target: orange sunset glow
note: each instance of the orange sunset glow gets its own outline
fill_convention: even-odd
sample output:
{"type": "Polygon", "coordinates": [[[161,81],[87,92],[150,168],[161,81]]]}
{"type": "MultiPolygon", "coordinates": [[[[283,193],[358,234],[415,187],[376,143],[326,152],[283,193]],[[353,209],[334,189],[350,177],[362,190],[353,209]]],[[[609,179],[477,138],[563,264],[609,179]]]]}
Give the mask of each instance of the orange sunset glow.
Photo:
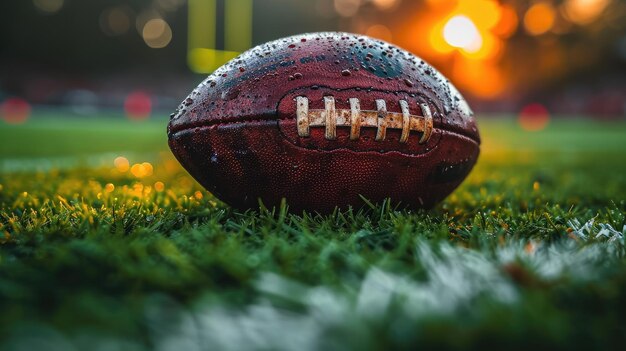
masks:
{"type": "Polygon", "coordinates": [[[426,59],[449,69],[445,74],[451,75],[451,80],[462,89],[482,98],[495,98],[505,90],[505,78],[499,66],[499,62],[506,48],[506,39],[515,33],[518,28],[519,21],[516,11],[511,7],[492,0],[459,0],[457,1],[429,1],[416,19],[416,25],[411,29],[411,33],[417,36],[413,38],[404,37],[401,39],[414,42],[408,45],[410,49],[426,59]]]}
{"type": "MultiPolygon", "coordinates": [[[[514,2],[490,0],[459,0],[441,1],[431,0],[414,4],[414,10],[403,23],[393,27],[387,37],[392,37],[395,42],[434,64],[445,75],[464,92],[483,101],[494,100],[521,94],[519,88],[536,87],[539,80],[557,80],[568,75],[568,69],[587,66],[601,58],[592,50],[587,50],[571,45],[566,41],[560,41],[559,36],[568,35],[575,31],[582,31],[611,24],[598,21],[601,15],[610,12],[609,8],[617,2],[610,0],[567,0],[560,2],[547,0],[523,2],[514,2]],[[566,61],[563,56],[569,54],[572,58],[566,61]]],[[[591,46],[600,42],[591,40],[591,46]]]]}

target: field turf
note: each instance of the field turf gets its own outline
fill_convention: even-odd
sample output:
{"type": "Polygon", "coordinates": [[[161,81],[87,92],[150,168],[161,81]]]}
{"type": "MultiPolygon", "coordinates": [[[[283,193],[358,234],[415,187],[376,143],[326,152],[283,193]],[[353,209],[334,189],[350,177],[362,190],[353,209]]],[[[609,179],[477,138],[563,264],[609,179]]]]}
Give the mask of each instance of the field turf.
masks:
{"type": "Polygon", "coordinates": [[[373,204],[324,216],[308,213],[289,213],[287,206],[239,213],[220,203],[191,179],[173,159],[166,147],[165,119],[131,123],[120,118],[78,119],[41,111],[21,126],[0,122],[0,350],[262,350],[505,349],[624,349],[626,338],[626,123],[554,118],[544,131],[524,132],[512,118],[478,118],[484,142],[478,165],[459,189],[433,210],[412,213],[397,209],[393,203],[373,204]],[[119,155],[129,159],[134,171],[113,162],[119,155]]]}

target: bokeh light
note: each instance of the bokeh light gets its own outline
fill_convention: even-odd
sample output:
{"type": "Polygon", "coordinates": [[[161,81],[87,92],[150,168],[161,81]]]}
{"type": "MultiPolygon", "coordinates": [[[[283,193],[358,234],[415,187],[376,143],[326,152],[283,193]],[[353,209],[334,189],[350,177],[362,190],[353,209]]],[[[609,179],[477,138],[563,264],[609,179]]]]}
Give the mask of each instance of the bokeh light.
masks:
{"type": "Polygon", "coordinates": [[[457,15],[448,20],[443,29],[443,35],[446,42],[450,45],[457,48],[461,48],[468,52],[476,52],[482,47],[482,37],[474,23],[467,17],[463,15],[457,15]]]}
{"type": "Polygon", "coordinates": [[[517,28],[518,24],[518,18],[517,14],[515,10],[512,6],[508,5],[503,5],[501,8],[500,20],[493,29],[493,33],[502,38],[507,38],[514,34],[517,28]]]}
{"type": "Polygon", "coordinates": [[[453,12],[466,15],[468,17],[482,30],[489,30],[496,26],[500,19],[501,13],[501,8],[498,2],[493,0],[459,0],[457,5],[453,12]]]}
{"type": "Polygon", "coordinates": [[[104,191],[108,193],[109,193],[113,192],[115,188],[114,184],[110,183],[107,183],[104,188],[104,191]]]}
{"type": "Polygon", "coordinates": [[[444,36],[444,27],[447,22],[437,22],[430,28],[428,38],[429,43],[436,53],[441,54],[449,54],[455,51],[455,47],[454,47],[447,42],[444,36]]]}
{"type": "Polygon", "coordinates": [[[397,0],[370,0],[376,7],[382,10],[388,10],[393,8],[397,5],[399,1],[397,0]]]}
{"type": "Polygon", "coordinates": [[[527,131],[539,131],[545,129],[549,122],[550,118],[549,112],[546,107],[539,103],[530,103],[522,108],[519,114],[518,121],[521,128],[527,131]]]}
{"type": "Polygon", "coordinates": [[[611,2],[611,0],[567,0],[561,7],[566,18],[578,24],[584,25],[592,22],[597,19],[611,2]]]}
{"type": "Polygon", "coordinates": [[[362,0],[334,0],[334,6],[335,10],[340,16],[347,17],[351,17],[355,15],[358,11],[361,5],[362,0]]]}
{"type": "Polygon", "coordinates": [[[147,176],[151,176],[153,173],[153,168],[152,164],[148,162],[146,162],[142,163],[143,166],[145,171],[145,175],[147,176]]]}
{"type": "Polygon", "coordinates": [[[157,192],[161,192],[165,190],[165,184],[163,182],[159,181],[158,181],[154,183],[154,187],[157,192]]]}
{"type": "Polygon", "coordinates": [[[121,35],[127,33],[131,26],[132,20],[131,21],[132,11],[128,7],[124,6],[118,6],[107,9],[101,13],[99,22],[101,30],[106,34],[110,36],[114,36],[121,35]]]}
{"type": "Polygon", "coordinates": [[[455,82],[460,88],[471,91],[475,95],[484,98],[494,98],[500,94],[504,89],[506,84],[504,76],[497,66],[480,60],[457,60],[454,65],[452,73],[455,78],[455,82]]]}
{"type": "MultiPolygon", "coordinates": [[[[127,82],[131,75],[121,74],[116,78],[107,74],[88,76],[82,81],[65,78],[63,71],[77,63],[96,72],[98,68],[87,56],[68,54],[68,67],[55,68],[57,77],[34,51],[22,56],[42,61],[42,78],[19,79],[24,73],[7,74],[1,97],[20,95],[32,103],[51,107],[68,106],[77,114],[93,115],[111,106],[120,105],[120,89],[114,85],[146,87],[159,92],[159,100],[128,99],[128,117],[140,119],[155,113],[154,109],[169,106],[169,99],[177,99],[181,72],[168,70],[171,81],[152,79],[150,73],[162,63],[174,68],[181,50],[185,50],[186,64],[194,74],[209,74],[242,52],[268,38],[306,31],[333,30],[362,33],[400,46],[428,61],[459,87],[472,104],[477,100],[483,105],[478,109],[506,111],[523,99],[535,97],[534,90],[541,88],[554,99],[578,95],[583,98],[573,100],[589,100],[601,89],[587,89],[585,80],[604,79],[602,86],[623,98],[611,84],[621,87],[621,82],[613,82],[609,69],[618,69],[626,57],[626,40],[622,24],[626,2],[613,0],[349,0],[279,0],[282,11],[253,11],[252,0],[151,0],[140,4],[105,1],[93,7],[80,23],[100,32],[96,40],[87,40],[89,29],[77,34],[93,56],[101,58],[103,68],[117,69],[111,58],[118,50],[129,54],[126,63],[147,68],[132,71],[139,83],[127,82]],[[291,11],[290,20],[294,22],[285,29],[268,25],[286,9],[291,11]],[[612,68],[600,68],[602,78],[593,78],[592,67],[604,61],[612,68]],[[167,48],[158,53],[159,60],[148,59],[155,54],[146,48],[167,48]]],[[[33,41],[41,40],[46,26],[55,25],[66,32],[51,39],[60,42],[66,38],[74,40],[72,24],[64,20],[81,12],[80,1],[60,0],[26,0],[17,16],[29,13],[42,20],[32,32],[31,47],[46,47],[33,41]]],[[[579,102],[566,109],[582,114],[603,109],[603,103],[579,102]]],[[[50,66],[63,66],[63,50],[51,51],[50,66]]],[[[623,107],[610,109],[612,115],[622,115],[623,107]]],[[[551,102],[551,106],[560,112],[562,108],[551,102]]],[[[17,26],[6,32],[21,31],[17,26]]]]}
{"type": "Polygon", "coordinates": [[[145,42],[149,47],[158,49],[166,47],[170,42],[172,38],[172,32],[170,27],[168,23],[164,20],[160,18],[155,18],[146,22],[142,30],[142,36],[145,42]]]}
{"type": "Polygon", "coordinates": [[[16,97],[12,97],[5,100],[0,106],[0,114],[2,118],[6,123],[13,124],[20,124],[25,122],[29,117],[31,113],[31,107],[29,103],[25,100],[21,98],[16,97]]]}
{"type": "Polygon", "coordinates": [[[467,50],[463,50],[462,53],[467,57],[476,60],[491,60],[499,57],[502,52],[503,47],[503,43],[500,39],[495,36],[490,32],[484,32],[481,37],[481,44],[479,48],[475,51],[467,50]]]}
{"type": "Polygon", "coordinates": [[[122,156],[120,156],[114,159],[114,165],[118,171],[123,172],[121,173],[127,172],[130,168],[130,164],[128,159],[122,156]]]}
{"type": "Polygon", "coordinates": [[[142,162],[144,163],[139,163],[133,164],[130,170],[134,177],[141,178],[145,177],[150,176],[153,174],[153,167],[150,163],[146,162],[142,162]]]}
{"type": "Polygon", "coordinates": [[[144,92],[140,91],[136,91],[128,95],[125,100],[124,107],[125,112],[128,118],[135,120],[141,120],[146,119],[150,116],[152,109],[152,101],[150,95],[144,92]]]}
{"type": "Polygon", "coordinates": [[[501,95],[507,87],[507,78],[500,63],[500,59],[506,51],[506,39],[516,32],[519,20],[515,8],[492,0],[459,0],[454,2],[438,1],[429,1],[430,13],[417,20],[420,24],[415,27],[414,32],[419,33],[425,30],[428,34],[427,42],[433,50],[423,50],[422,46],[414,47],[415,51],[433,63],[442,65],[450,70],[446,73],[451,75],[452,81],[465,91],[469,91],[473,95],[485,99],[494,99],[501,95]]]}
{"type": "Polygon", "coordinates": [[[64,0],[33,0],[33,3],[37,9],[45,13],[51,13],[49,14],[55,13],[62,9],[62,8],[64,4],[64,0]]]}
{"type": "Polygon", "coordinates": [[[527,32],[532,35],[540,35],[545,33],[551,29],[555,23],[556,15],[555,10],[552,5],[548,3],[541,2],[533,5],[529,8],[524,17],[524,26],[527,32]]]}

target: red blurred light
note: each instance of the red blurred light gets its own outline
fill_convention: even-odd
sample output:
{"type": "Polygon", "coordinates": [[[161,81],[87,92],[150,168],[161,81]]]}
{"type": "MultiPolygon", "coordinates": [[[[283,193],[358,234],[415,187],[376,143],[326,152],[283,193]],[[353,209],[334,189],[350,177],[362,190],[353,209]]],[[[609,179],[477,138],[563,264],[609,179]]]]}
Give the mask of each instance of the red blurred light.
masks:
{"type": "Polygon", "coordinates": [[[520,125],[524,130],[531,131],[537,131],[542,130],[546,127],[549,122],[550,118],[550,114],[546,107],[541,104],[537,103],[532,103],[523,107],[520,112],[518,120],[520,125]]]}
{"type": "Polygon", "coordinates": [[[31,111],[31,106],[26,100],[16,97],[5,99],[5,101],[0,105],[0,110],[2,118],[4,121],[10,124],[20,124],[25,122],[29,118],[31,111]]]}
{"type": "Polygon", "coordinates": [[[151,98],[147,93],[139,91],[135,91],[137,92],[130,93],[127,97],[124,104],[124,110],[129,119],[140,120],[146,119],[150,116],[152,108],[152,102],[151,98]]]}

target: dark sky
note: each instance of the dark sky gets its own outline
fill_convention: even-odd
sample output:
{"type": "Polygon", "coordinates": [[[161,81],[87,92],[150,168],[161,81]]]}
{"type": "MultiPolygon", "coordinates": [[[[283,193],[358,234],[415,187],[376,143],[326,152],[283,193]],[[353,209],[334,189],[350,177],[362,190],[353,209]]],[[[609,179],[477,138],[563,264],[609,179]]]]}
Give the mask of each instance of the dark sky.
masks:
{"type": "MultiPolygon", "coordinates": [[[[0,60],[6,69],[8,65],[29,65],[37,69],[60,71],[68,74],[89,72],[101,74],[131,67],[139,69],[157,68],[184,73],[188,72],[186,61],[187,33],[187,9],[184,5],[174,11],[165,13],[165,18],[172,27],[173,37],[171,43],[165,48],[156,50],[147,47],[133,25],[127,33],[117,36],[107,36],[100,28],[99,17],[105,9],[118,4],[126,4],[136,13],[150,6],[152,1],[134,0],[130,1],[92,0],[87,1],[67,0],[62,9],[55,14],[47,14],[37,10],[31,0],[2,0],[0,4],[0,60]]],[[[300,2],[273,0],[254,1],[253,45],[292,34],[311,31],[334,30],[338,28],[337,18],[320,18],[315,15],[314,1],[300,2]]],[[[218,13],[223,6],[220,0],[218,4],[218,13]]],[[[222,42],[218,31],[218,48],[222,42]]]]}
{"type": "MultiPolygon", "coordinates": [[[[64,6],[57,13],[47,14],[37,9],[33,2],[42,0],[1,0],[0,5],[0,94],[25,94],[42,79],[61,81],[67,87],[112,87],[125,85],[129,78],[146,86],[180,85],[186,87],[206,76],[192,73],[187,64],[187,8],[185,0],[64,0],[64,6]],[[149,48],[135,28],[134,17],[129,30],[121,35],[111,36],[104,33],[100,24],[100,16],[106,9],[116,6],[125,6],[134,16],[162,1],[182,3],[178,8],[161,13],[172,29],[172,39],[167,47],[159,49],[149,48]]],[[[528,36],[521,27],[507,42],[507,50],[500,66],[508,76],[508,82],[511,86],[509,97],[526,96],[539,99],[548,92],[561,91],[575,101],[579,91],[591,93],[604,88],[626,94],[626,9],[622,0],[613,0],[612,4],[621,11],[609,11],[595,23],[585,27],[575,27],[565,35],[528,36]],[[554,75],[554,68],[541,68],[538,63],[551,61],[564,70],[554,75]]],[[[378,11],[370,2],[365,2],[355,18],[343,18],[332,10],[332,0],[254,0],[252,45],[298,33],[333,30],[359,31],[364,23],[384,23],[394,30],[394,43],[411,49],[411,35],[406,35],[404,28],[411,28],[417,16],[425,11],[423,1],[404,0],[391,12],[378,11]],[[331,7],[329,12],[320,11],[320,2],[331,7]]],[[[221,15],[226,0],[218,0],[217,49],[222,48],[221,15]]],[[[533,1],[519,0],[502,0],[516,8],[520,17],[533,1]]],[[[431,63],[455,81],[451,70],[443,61],[431,63]]],[[[563,1],[555,1],[556,6],[563,1]]]]}

